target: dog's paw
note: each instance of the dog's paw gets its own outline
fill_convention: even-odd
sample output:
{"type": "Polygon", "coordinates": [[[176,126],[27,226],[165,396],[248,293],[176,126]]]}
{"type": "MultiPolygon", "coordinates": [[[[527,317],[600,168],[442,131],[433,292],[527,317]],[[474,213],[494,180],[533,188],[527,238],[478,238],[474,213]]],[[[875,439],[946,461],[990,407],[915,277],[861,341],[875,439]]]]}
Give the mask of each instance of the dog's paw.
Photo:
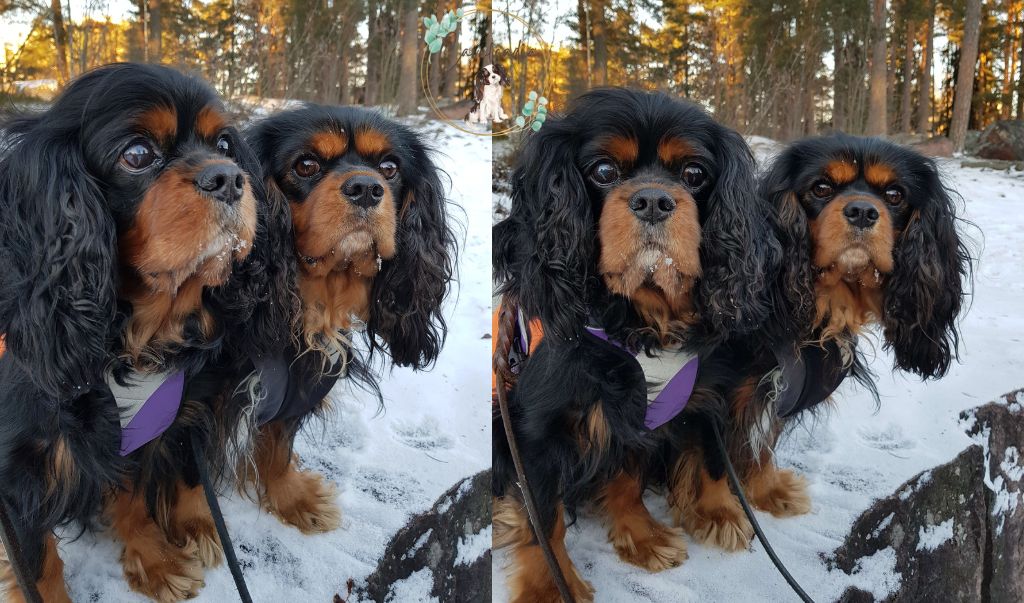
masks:
{"type": "Polygon", "coordinates": [[[197,551],[196,556],[204,567],[217,567],[223,562],[223,550],[212,519],[200,518],[195,518],[184,523],[181,528],[186,535],[186,548],[189,542],[193,543],[197,551]]]}
{"type": "Polygon", "coordinates": [[[612,528],[609,533],[609,538],[620,558],[624,561],[652,572],[660,571],[681,565],[688,557],[685,543],[680,529],[667,527],[653,520],[649,520],[637,527],[622,527],[612,528]]]}
{"type": "MultiPolygon", "coordinates": [[[[509,603],[562,603],[562,599],[554,580],[546,567],[543,576],[535,576],[534,579],[517,585],[513,585],[510,595],[509,603]]],[[[577,603],[592,603],[594,599],[594,589],[589,583],[581,578],[574,568],[565,575],[566,581],[573,599],[577,603]]]]}
{"type": "Polygon", "coordinates": [[[773,483],[762,491],[752,493],[751,502],[756,508],[768,512],[777,517],[789,517],[809,513],[811,509],[811,500],[807,490],[806,479],[788,470],[780,470],[775,472],[773,483]]]}
{"type": "Polygon", "coordinates": [[[335,501],[336,497],[335,488],[324,481],[319,474],[303,471],[294,471],[289,474],[285,484],[276,488],[268,509],[284,522],[291,525],[308,534],[326,532],[337,529],[341,523],[341,512],[335,501]]]}
{"type": "Polygon", "coordinates": [[[169,603],[196,597],[203,585],[203,567],[199,557],[198,547],[194,541],[190,541],[185,547],[177,547],[164,539],[154,537],[136,539],[126,544],[121,560],[126,579],[131,589],[161,603],[169,603]]]}
{"type": "Polygon", "coordinates": [[[721,506],[709,509],[696,508],[684,514],[683,525],[686,531],[698,542],[715,546],[728,551],[738,551],[747,549],[754,534],[753,527],[737,503],[735,507],[729,506],[721,506]]]}

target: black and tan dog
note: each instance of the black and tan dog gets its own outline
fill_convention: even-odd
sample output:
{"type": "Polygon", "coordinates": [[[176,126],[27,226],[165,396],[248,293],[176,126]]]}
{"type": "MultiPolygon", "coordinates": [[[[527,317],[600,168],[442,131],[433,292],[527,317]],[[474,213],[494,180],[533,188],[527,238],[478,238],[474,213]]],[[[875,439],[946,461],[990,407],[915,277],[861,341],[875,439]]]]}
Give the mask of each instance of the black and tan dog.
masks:
{"type": "MultiPolygon", "coordinates": [[[[211,88],[199,80],[160,66],[122,64],[96,69],[73,81],[46,112],[9,118],[1,127],[0,165],[0,332],[6,335],[7,350],[0,362],[0,497],[12,512],[30,576],[47,602],[68,601],[53,528],[69,522],[92,527],[104,511],[124,546],[122,562],[130,587],[160,601],[193,596],[202,582],[202,564],[217,562],[218,543],[197,480],[192,441],[215,455],[220,448],[203,392],[195,391],[193,379],[205,366],[231,348],[259,355],[267,342],[277,341],[288,317],[260,300],[278,296],[265,241],[270,210],[251,176],[259,167],[211,88]],[[127,404],[113,392],[133,391],[133,383],[156,380],[162,392],[156,406],[127,404]]],[[[9,601],[22,598],[7,567],[0,588],[9,601]]]]}
{"type": "Polygon", "coordinates": [[[275,303],[290,309],[290,336],[277,357],[256,365],[260,378],[259,388],[243,388],[242,398],[258,392],[249,403],[229,403],[221,418],[231,432],[244,422],[237,411],[255,405],[260,407],[257,436],[250,442],[252,462],[240,464],[243,489],[253,488],[262,507],[305,532],[329,531],[341,524],[333,490],[318,474],[300,470],[292,448],[297,433],[311,418],[327,410],[325,395],[340,377],[354,379],[379,394],[376,375],[355,348],[355,338],[362,336],[371,355],[382,354],[393,366],[428,367],[436,360],[448,331],[441,309],[452,283],[456,249],[441,172],[431,160],[431,151],[414,131],[369,109],[311,105],[279,113],[256,123],[246,134],[260,158],[260,177],[272,205],[284,207],[288,215],[280,255],[275,259],[280,272],[295,274],[289,291],[275,303]]]}
{"type": "MultiPolygon", "coordinates": [[[[680,533],[655,521],[640,498],[647,482],[647,462],[659,439],[645,426],[648,384],[632,349],[654,353],[682,348],[703,353],[729,337],[758,327],[769,315],[768,276],[780,260],[780,248],[770,232],[770,206],[757,196],[752,155],[739,134],[716,123],[699,107],[664,95],[624,89],[599,89],[580,96],[564,116],[551,119],[527,141],[513,175],[511,216],[494,227],[494,272],[506,304],[522,309],[527,320],[539,319],[544,338],[522,366],[509,400],[513,425],[544,529],[577,601],[591,600],[593,591],[573,567],[563,542],[566,526],[580,508],[598,504],[608,520],[610,540],[621,558],[653,572],[680,564],[687,556],[680,533]],[[603,330],[607,341],[587,328],[603,330]]],[[[495,546],[511,546],[510,591],[513,602],[558,601],[558,593],[539,546],[533,539],[516,483],[500,415],[494,415],[495,546]]]]}
{"type": "Polygon", "coordinates": [[[789,420],[817,408],[848,375],[874,393],[874,383],[857,348],[857,340],[879,325],[884,347],[892,350],[896,369],[932,379],[943,376],[955,357],[959,335],[955,324],[962,307],[971,260],[960,234],[951,192],[943,185],[935,162],[905,148],[877,139],[835,135],[798,141],[776,159],[761,182],[761,195],[775,208],[776,232],[786,258],[772,286],[776,310],[758,331],[733,340],[702,359],[700,377],[688,408],[665,428],[667,445],[656,464],[669,469],[666,480],[675,517],[695,539],[731,550],[746,548],[754,532],[726,481],[723,460],[713,442],[712,423],[724,431],[731,460],[736,464],[751,504],[780,517],[809,512],[811,504],[803,478],[775,466],[772,449],[789,420]]]}

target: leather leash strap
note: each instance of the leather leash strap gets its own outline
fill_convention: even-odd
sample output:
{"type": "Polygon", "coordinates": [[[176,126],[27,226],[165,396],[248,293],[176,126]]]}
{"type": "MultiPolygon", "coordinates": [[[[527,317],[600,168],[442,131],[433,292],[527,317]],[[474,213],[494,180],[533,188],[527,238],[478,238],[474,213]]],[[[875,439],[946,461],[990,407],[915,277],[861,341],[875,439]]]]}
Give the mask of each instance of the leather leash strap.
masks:
{"type": "Polygon", "coordinates": [[[516,377],[509,368],[508,357],[511,347],[518,307],[511,304],[507,298],[503,298],[501,304],[502,309],[499,321],[498,345],[493,360],[496,378],[496,396],[510,452],[517,474],[518,486],[521,492],[533,533],[541,549],[549,569],[564,603],[575,603],[564,574],[561,569],[541,525],[532,492],[527,479],[512,426],[507,397],[506,376],[516,377]]]}
{"type": "Polygon", "coordinates": [[[5,501],[0,499],[0,536],[7,553],[8,561],[11,565],[18,584],[28,602],[33,603],[43,603],[41,596],[34,581],[30,580],[14,526],[5,501]]]}

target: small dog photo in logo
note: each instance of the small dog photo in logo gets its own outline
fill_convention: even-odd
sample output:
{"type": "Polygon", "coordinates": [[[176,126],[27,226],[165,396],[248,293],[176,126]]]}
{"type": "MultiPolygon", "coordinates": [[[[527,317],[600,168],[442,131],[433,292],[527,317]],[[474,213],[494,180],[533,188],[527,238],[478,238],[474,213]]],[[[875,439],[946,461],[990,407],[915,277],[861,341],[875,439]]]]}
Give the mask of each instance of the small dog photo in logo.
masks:
{"type": "Polygon", "coordinates": [[[468,6],[423,18],[425,51],[420,66],[420,78],[425,100],[438,118],[452,128],[476,136],[505,138],[519,133],[540,131],[551,107],[546,95],[550,57],[549,45],[531,26],[530,22],[517,14],[481,6],[468,6]],[[495,18],[506,24],[500,28],[493,28],[495,18]]]}
{"type": "Polygon", "coordinates": [[[474,104],[466,118],[467,123],[474,123],[485,124],[493,122],[501,123],[508,119],[508,115],[504,111],[502,105],[505,87],[511,84],[506,70],[499,64],[488,64],[480,68],[477,74],[474,90],[474,104]]]}

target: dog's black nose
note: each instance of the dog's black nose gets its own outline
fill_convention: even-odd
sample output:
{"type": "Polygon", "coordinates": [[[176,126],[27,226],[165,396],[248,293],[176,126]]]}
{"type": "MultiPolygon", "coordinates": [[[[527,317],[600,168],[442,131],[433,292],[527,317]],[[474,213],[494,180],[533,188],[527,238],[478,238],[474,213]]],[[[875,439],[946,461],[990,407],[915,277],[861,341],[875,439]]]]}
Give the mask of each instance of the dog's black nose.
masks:
{"type": "Polygon", "coordinates": [[[341,192],[351,202],[358,207],[369,208],[376,206],[382,201],[385,192],[384,188],[376,179],[371,176],[365,175],[356,175],[347,179],[341,187],[341,192]]]}
{"type": "Polygon", "coordinates": [[[879,217],[879,213],[876,207],[868,201],[856,200],[848,203],[843,209],[843,213],[849,224],[857,228],[871,228],[877,221],[879,217]]]}
{"type": "Polygon", "coordinates": [[[244,176],[240,168],[233,164],[223,163],[217,163],[204,168],[195,179],[195,186],[205,194],[219,201],[232,205],[236,203],[242,196],[244,188],[244,176]]]}
{"type": "Polygon", "coordinates": [[[663,221],[673,212],[676,206],[676,202],[668,192],[659,188],[644,188],[634,193],[629,200],[629,206],[632,212],[641,220],[653,224],[663,221]]]}

